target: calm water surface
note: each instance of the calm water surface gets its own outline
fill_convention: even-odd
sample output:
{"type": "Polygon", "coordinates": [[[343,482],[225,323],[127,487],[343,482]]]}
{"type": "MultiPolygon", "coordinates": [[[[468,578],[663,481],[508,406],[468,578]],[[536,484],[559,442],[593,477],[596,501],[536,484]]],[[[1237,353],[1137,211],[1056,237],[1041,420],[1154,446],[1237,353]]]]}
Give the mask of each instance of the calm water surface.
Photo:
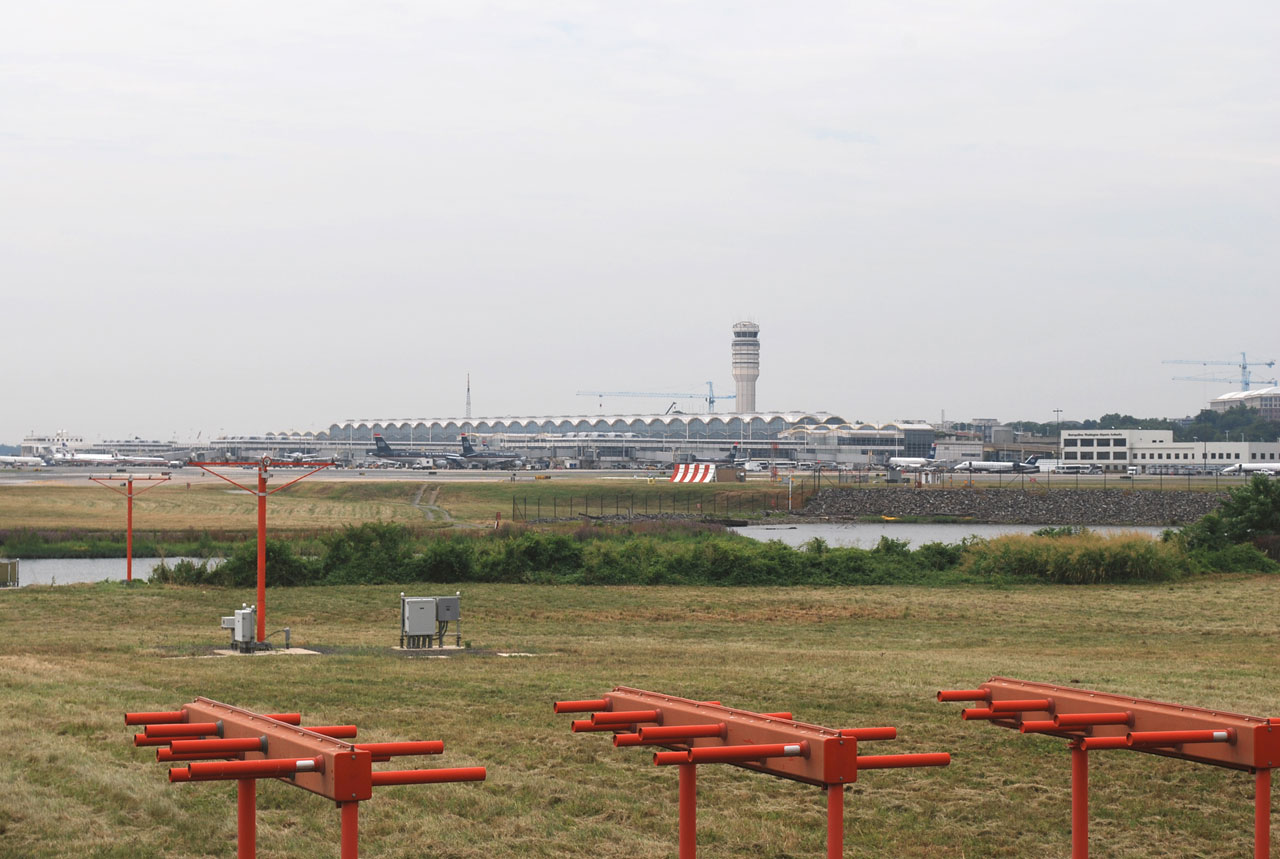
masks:
{"type": "MultiPolygon", "coordinates": [[[[882,536],[897,540],[904,540],[914,548],[927,543],[936,542],[954,544],[972,536],[987,538],[1013,534],[1028,534],[1048,526],[1038,525],[949,524],[886,523],[863,523],[774,525],[755,525],[731,529],[737,533],[762,541],[779,540],[791,546],[800,546],[814,538],[820,538],[833,547],[875,548],[882,536]]],[[[1090,527],[1092,531],[1105,534],[1131,532],[1158,535],[1165,529],[1160,527],[1140,526],[1122,527],[1090,527]]]]}
{"type": "MultiPolygon", "coordinates": [[[[22,586],[37,584],[41,585],[97,582],[106,580],[123,581],[126,577],[126,559],[122,558],[105,559],[55,559],[19,560],[19,581],[22,586]]],[[[184,558],[135,558],[133,560],[133,578],[138,579],[148,579],[153,569],[164,560],[170,565],[184,558]]],[[[202,559],[190,558],[197,562],[202,559]]]]}

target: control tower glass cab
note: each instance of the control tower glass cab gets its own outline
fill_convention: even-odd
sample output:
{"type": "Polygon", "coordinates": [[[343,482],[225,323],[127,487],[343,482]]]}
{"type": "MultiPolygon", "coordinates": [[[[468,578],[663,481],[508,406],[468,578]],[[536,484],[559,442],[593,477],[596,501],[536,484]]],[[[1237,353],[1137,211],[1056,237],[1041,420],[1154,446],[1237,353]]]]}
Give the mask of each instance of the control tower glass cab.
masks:
{"type": "Polygon", "coordinates": [[[738,322],[733,327],[732,356],[732,371],[736,386],[735,410],[740,413],[753,413],[757,412],[755,383],[759,375],[759,326],[751,322],[738,322]]]}

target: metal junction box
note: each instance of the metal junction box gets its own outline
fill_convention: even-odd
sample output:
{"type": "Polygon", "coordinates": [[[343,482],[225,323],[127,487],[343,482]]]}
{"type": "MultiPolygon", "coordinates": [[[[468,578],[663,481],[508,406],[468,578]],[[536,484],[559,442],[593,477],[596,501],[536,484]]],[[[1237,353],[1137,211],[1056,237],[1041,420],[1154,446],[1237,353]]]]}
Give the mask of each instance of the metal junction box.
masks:
{"type": "Polygon", "coordinates": [[[414,637],[419,636],[434,636],[437,628],[437,601],[433,598],[402,598],[402,635],[414,637]]]}
{"type": "Polygon", "coordinates": [[[460,596],[408,597],[401,593],[401,648],[418,648],[438,646],[443,647],[446,634],[453,635],[456,646],[461,646],[460,627],[460,596]]]}
{"type": "Polygon", "coordinates": [[[436,619],[443,622],[460,620],[460,597],[456,596],[450,597],[436,597],[436,619]]]}
{"type": "Polygon", "coordinates": [[[256,607],[245,607],[234,611],[233,616],[222,616],[220,627],[231,630],[231,643],[233,649],[247,652],[254,649],[256,629],[256,607]]]}

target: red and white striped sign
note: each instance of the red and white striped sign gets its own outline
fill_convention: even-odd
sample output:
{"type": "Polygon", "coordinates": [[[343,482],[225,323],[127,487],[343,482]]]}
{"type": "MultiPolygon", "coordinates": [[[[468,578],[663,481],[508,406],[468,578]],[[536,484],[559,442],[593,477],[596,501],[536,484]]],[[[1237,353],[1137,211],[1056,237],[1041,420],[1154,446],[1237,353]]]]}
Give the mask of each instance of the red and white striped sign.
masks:
{"type": "Polygon", "coordinates": [[[716,465],[712,463],[695,463],[691,464],[679,464],[674,467],[671,482],[684,483],[707,483],[714,482],[716,477],[716,465]]]}

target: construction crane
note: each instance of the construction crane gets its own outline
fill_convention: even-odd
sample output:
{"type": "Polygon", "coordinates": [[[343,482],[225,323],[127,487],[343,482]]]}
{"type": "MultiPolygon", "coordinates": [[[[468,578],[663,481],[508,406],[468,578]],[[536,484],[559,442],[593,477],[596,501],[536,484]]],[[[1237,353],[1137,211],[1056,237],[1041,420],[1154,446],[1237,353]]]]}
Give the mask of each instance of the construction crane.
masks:
{"type": "Polygon", "coordinates": [[[649,392],[609,391],[580,391],[576,392],[578,396],[591,396],[601,398],[601,407],[603,407],[603,397],[697,399],[706,402],[708,409],[708,413],[714,413],[716,400],[728,400],[737,398],[735,394],[721,395],[715,395],[713,382],[707,381],[707,394],[695,393],[649,392]]]}
{"type": "MultiPolygon", "coordinates": [[[[1173,380],[1210,382],[1239,383],[1241,391],[1249,391],[1252,381],[1251,366],[1258,366],[1273,367],[1277,362],[1273,360],[1262,362],[1255,362],[1251,365],[1247,360],[1246,353],[1242,352],[1240,361],[1188,360],[1166,360],[1161,363],[1168,364],[1196,364],[1204,366],[1217,365],[1238,367],[1240,371],[1240,378],[1213,376],[1187,377],[1173,377],[1173,380]]],[[[1259,380],[1261,384],[1277,385],[1277,379],[1259,380]]]]}

